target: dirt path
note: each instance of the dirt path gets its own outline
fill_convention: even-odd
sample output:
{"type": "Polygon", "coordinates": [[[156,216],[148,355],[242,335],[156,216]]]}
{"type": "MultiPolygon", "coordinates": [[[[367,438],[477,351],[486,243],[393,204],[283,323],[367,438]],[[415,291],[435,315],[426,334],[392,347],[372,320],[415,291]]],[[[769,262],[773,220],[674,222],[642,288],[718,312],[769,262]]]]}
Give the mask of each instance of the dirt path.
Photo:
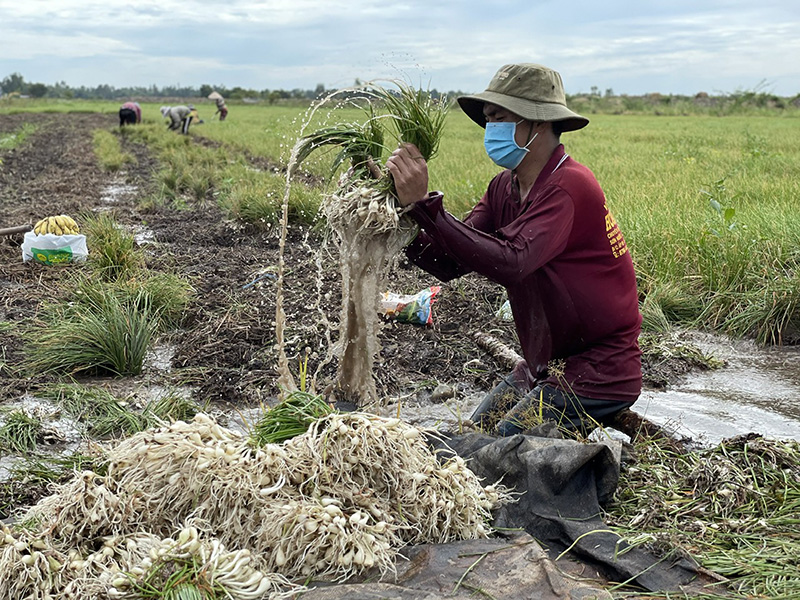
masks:
{"type": "MultiPolygon", "coordinates": [[[[188,210],[160,209],[144,213],[136,204],[150,192],[158,166],[144,147],[125,141],[125,150],[137,156],[137,165],[122,173],[105,173],[98,167],[92,149],[92,130],[116,126],[114,115],[77,114],[71,115],[22,114],[0,116],[0,132],[17,130],[24,122],[36,125],[36,132],[19,148],[0,155],[0,226],[28,223],[49,214],[110,210],[118,222],[140,235],[150,268],[171,271],[189,279],[196,291],[182,330],[158,342],[173,355],[170,368],[149,375],[160,384],[193,384],[198,402],[226,402],[237,406],[275,397],[274,280],[268,277],[246,286],[279,260],[277,231],[262,232],[225,218],[214,202],[191,203],[188,210]]],[[[382,352],[376,374],[379,392],[387,397],[426,396],[440,381],[458,389],[487,390],[506,368],[477,348],[471,336],[478,331],[488,332],[516,347],[512,324],[493,318],[504,297],[502,289],[479,278],[469,276],[443,287],[434,307],[434,326],[422,327],[387,322],[381,335],[382,352]]],[[[309,349],[311,371],[322,365],[317,386],[321,387],[332,376],[336,365],[324,362],[329,340],[336,337],[340,296],[336,263],[329,254],[318,257],[319,235],[292,225],[287,249],[286,306],[288,325],[286,336],[292,366],[309,349]]],[[[0,322],[10,323],[3,350],[7,367],[15,368],[23,364],[23,338],[15,334],[36,315],[41,300],[58,294],[62,270],[21,263],[20,236],[0,239],[0,322]]],[[[390,275],[389,290],[400,293],[412,293],[439,283],[420,270],[402,264],[390,275]]],[[[13,400],[46,381],[39,375],[21,378],[0,367],[0,402],[13,400]]]]}

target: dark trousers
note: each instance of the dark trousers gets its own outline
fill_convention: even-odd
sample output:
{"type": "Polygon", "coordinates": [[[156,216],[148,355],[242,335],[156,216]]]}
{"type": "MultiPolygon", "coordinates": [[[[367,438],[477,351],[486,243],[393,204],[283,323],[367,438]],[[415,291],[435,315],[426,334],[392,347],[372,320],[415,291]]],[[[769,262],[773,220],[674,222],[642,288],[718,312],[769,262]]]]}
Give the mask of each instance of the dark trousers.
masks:
{"type": "Polygon", "coordinates": [[[501,436],[510,436],[521,432],[543,422],[552,421],[564,429],[587,435],[598,425],[605,425],[620,411],[630,407],[630,403],[589,398],[570,393],[546,384],[541,384],[526,392],[520,389],[514,382],[511,376],[508,376],[486,395],[471,417],[472,422],[486,430],[492,428],[492,423],[497,422],[493,432],[501,436]]]}
{"type": "Polygon", "coordinates": [[[123,108],[119,110],[120,127],[124,125],[128,124],[132,125],[137,123],[137,118],[136,113],[133,109],[123,108]]]}
{"type": "Polygon", "coordinates": [[[181,133],[185,135],[186,134],[188,134],[189,128],[193,118],[192,116],[188,116],[181,121],[181,133]]]}

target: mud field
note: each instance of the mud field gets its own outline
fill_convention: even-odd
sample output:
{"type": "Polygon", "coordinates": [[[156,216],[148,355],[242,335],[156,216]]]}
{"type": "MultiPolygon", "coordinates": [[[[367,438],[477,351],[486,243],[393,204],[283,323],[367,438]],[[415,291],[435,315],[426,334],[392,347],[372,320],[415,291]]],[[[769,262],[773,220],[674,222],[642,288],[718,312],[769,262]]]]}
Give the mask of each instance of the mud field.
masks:
{"type": "MultiPolygon", "coordinates": [[[[275,397],[275,280],[269,276],[244,289],[265,270],[278,264],[278,230],[263,231],[228,219],[217,207],[210,189],[206,201],[190,204],[187,210],[166,209],[144,213],[137,209],[137,201],[151,192],[157,164],[144,146],[123,141],[123,150],[136,156],[137,165],[121,173],[105,173],[99,168],[92,150],[92,130],[115,126],[114,115],[79,114],[67,116],[29,114],[0,116],[0,133],[12,131],[29,121],[38,129],[21,147],[3,154],[0,169],[0,227],[21,225],[50,214],[66,213],[77,217],[86,211],[110,211],[118,222],[135,234],[147,253],[149,269],[173,272],[189,280],[195,291],[181,330],[157,343],[171,358],[169,366],[148,370],[150,384],[193,386],[198,402],[225,402],[237,406],[275,397]]],[[[444,287],[434,307],[434,326],[425,327],[387,322],[381,334],[382,353],[375,372],[379,390],[386,398],[426,393],[440,382],[480,389],[489,388],[500,368],[471,341],[474,333],[484,331],[514,345],[513,326],[492,317],[503,298],[502,288],[470,277],[444,287]]],[[[327,335],[335,341],[339,304],[336,258],[327,253],[316,265],[322,234],[291,224],[286,252],[285,307],[287,318],[287,350],[292,368],[307,348],[311,348],[310,371],[322,364],[329,345],[327,335]]],[[[58,294],[57,284],[69,267],[55,268],[20,261],[22,235],[0,238],[0,321],[21,325],[35,321],[40,302],[58,294]]],[[[430,276],[401,262],[386,287],[396,293],[412,293],[439,283],[430,276]]],[[[5,368],[0,383],[0,401],[12,400],[46,382],[46,378],[32,374],[24,379],[9,377],[5,368]]],[[[22,364],[25,340],[12,329],[3,339],[5,362],[12,367],[22,364]]],[[[329,362],[318,375],[318,386],[332,376],[336,366],[329,362]]],[[[192,143],[208,143],[195,136],[192,143]]]]}
{"type": "MultiPolygon", "coordinates": [[[[265,231],[227,218],[218,207],[211,188],[203,202],[187,201],[187,209],[162,208],[142,212],[138,202],[153,192],[158,164],[146,147],[122,138],[123,150],[135,156],[136,164],[123,172],[109,173],[99,168],[92,149],[92,131],[98,128],[114,129],[117,116],[96,114],[19,114],[0,116],[0,134],[16,130],[27,121],[37,129],[20,147],[0,154],[0,228],[31,223],[46,215],[65,213],[77,218],[90,211],[109,211],[120,224],[132,231],[145,251],[149,269],[176,273],[190,281],[195,291],[181,330],[156,341],[152,365],[132,387],[188,386],[199,404],[220,403],[234,409],[269,401],[276,396],[275,305],[275,278],[264,275],[266,269],[277,269],[279,229],[265,231]]],[[[468,276],[443,285],[434,307],[434,324],[426,327],[385,321],[380,337],[381,355],[375,370],[378,391],[385,399],[434,402],[430,394],[442,383],[454,394],[478,394],[489,389],[508,367],[478,347],[473,337],[479,333],[491,335],[518,352],[513,325],[494,316],[506,296],[500,287],[477,276],[468,276]]],[[[335,340],[341,298],[336,256],[316,251],[322,246],[322,232],[292,224],[286,250],[285,300],[287,353],[295,373],[299,358],[310,350],[309,372],[317,371],[317,389],[322,389],[335,375],[335,362],[324,360],[331,342],[335,340]]],[[[53,379],[36,373],[19,374],[24,361],[24,329],[35,323],[41,302],[63,293],[65,270],[83,268],[77,265],[56,268],[21,262],[21,235],[0,238],[0,323],[5,323],[0,361],[0,403],[17,400],[53,379]]],[[[441,283],[401,259],[388,278],[387,291],[409,294],[441,283]]],[[[659,361],[656,372],[644,377],[652,386],[663,386],[670,371],[680,372],[659,361]]],[[[208,140],[192,135],[192,143],[209,144],[208,140]]],[[[264,169],[264,159],[257,159],[254,165],[264,169]]],[[[94,377],[83,382],[106,383],[94,377]]]]}

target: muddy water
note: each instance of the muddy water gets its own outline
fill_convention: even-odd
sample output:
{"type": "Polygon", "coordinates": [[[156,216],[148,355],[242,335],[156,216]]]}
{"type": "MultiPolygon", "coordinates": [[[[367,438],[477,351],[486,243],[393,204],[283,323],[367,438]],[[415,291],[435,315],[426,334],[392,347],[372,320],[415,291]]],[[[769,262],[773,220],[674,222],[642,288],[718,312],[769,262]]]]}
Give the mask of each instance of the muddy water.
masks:
{"type": "Polygon", "coordinates": [[[137,186],[125,184],[119,181],[116,181],[111,184],[102,190],[100,199],[101,203],[106,205],[113,204],[118,204],[125,200],[129,200],[135,196],[138,190],[137,186]]]}
{"type": "MultiPolygon", "coordinates": [[[[725,366],[715,370],[690,373],[663,391],[644,391],[633,407],[634,411],[666,429],[679,438],[688,438],[696,445],[709,446],[736,435],[754,432],[773,438],[800,439],[800,348],[760,348],[748,341],[734,341],[724,337],[697,333],[686,334],[686,341],[694,344],[704,353],[725,361],[725,366]]],[[[481,399],[481,392],[456,389],[454,396],[439,403],[432,403],[416,395],[397,399],[386,407],[386,412],[400,415],[403,419],[417,425],[457,431],[460,419],[467,419],[481,399]]]]}
{"type": "Polygon", "coordinates": [[[664,391],[645,391],[632,409],[650,420],[702,444],[714,444],[725,438],[754,431],[770,437],[800,439],[800,348],[790,347],[760,348],[750,342],[730,340],[724,337],[695,333],[689,339],[705,353],[726,361],[726,365],[720,369],[690,374],[664,391]]]}

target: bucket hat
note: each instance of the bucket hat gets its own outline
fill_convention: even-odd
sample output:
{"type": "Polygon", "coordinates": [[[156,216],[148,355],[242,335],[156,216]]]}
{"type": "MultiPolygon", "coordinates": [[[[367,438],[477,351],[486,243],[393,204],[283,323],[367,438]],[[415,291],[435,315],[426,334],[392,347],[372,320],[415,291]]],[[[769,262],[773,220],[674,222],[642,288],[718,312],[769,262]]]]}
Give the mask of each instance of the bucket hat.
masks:
{"type": "Polygon", "coordinates": [[[562,79],[558,72],[538,64],[530,63],[506,64],[499,69],[484,92],[472,95],[466,95],[457,98],[459,105],[470,118],[485,129],[486,122],[483,110],[485,102],[495,104],[516,114],[527,120],[553,122],[562,122],[561,131],[572,131],[585,127],[590,121],[567,108],[562,79]]]}

